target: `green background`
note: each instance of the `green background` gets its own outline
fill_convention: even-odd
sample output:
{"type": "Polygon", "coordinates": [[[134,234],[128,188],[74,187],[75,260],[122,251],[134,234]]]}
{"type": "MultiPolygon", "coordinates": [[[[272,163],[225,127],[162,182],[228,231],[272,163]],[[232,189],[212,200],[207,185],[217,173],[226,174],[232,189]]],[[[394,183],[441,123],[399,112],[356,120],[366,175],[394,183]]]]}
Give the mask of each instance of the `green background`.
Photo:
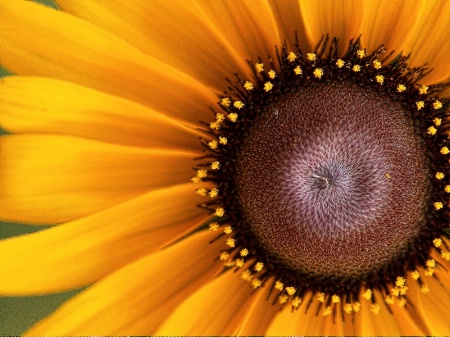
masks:
{"type": "MultiPolygon", "coordinates": [[[[61,293],[39,296],[17,297],[0,297],[0,336],[13,335],[19,335],[34,324],[52,312],[65,301],[76,294],[81,290],[75,290],[61,293]]],[[[17,224],[6,223],[0,222],[0,239],[11,237],[34,232],[48,228],[50,226],[36,226],[17,224]]],[[[54,8],[59,8],[52,0],[37,0],[35,1],[54,8]]],[[[7,70],[0,67],[0,77],[11,75],[7,70]]],[[[0,128],[0,135],[7,133],[0,128]]],[[[14,264],[14,261],[9,262],[14,264]]]]}

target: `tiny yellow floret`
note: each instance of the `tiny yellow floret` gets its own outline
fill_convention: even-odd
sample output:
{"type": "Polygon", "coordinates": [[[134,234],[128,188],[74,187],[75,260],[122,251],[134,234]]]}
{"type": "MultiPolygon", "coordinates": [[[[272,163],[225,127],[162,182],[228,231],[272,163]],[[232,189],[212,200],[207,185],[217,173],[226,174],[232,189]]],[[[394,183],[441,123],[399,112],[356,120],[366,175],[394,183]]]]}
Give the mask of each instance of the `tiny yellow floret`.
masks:
{"type": "Polygon", "coordinates": [[[317,300],[320,302],[324,302],[325,298],[325,293],[321,292],[322,293],[318,293],[317,296],[317,300]]]}
{"type": "Polygon", "coordinates": [[[432,277],[434,274],[434,268],[427,268],[424,273],[426,275],[424,276],[432,277]]]}
{"type": "Polygon", "coordinates": [[[300,306],[302,299],[297,296],[293,298],[291,302],[291,304],[294,308],[298,308],[300,306]]]}
{"type": "Polygon", "coordinates": [[[218,161],[214,161],[211,165],[211,169],[215,170],[219,169],[220,166],[220,162],[218,161]]]}
{"type": "Polygon", "coordinates": [[[215,212],[215,216],[221,217],[223,216],[225,212],[223,208],[217,208],[215,212]]]}
{"type": "Polygon", "coordinates": [[[228,238],[226,242],[227,245],[232,248],[235,247],[235,239],[231,238],[228,238]]]}
{"type": "Polygon", "coordinates": [[[399,84],[397,87],[397,92],[402,92],[406,90],[406,86],[402,84],[399,84]]]}
{"type": "Polygon", "coordinates": [[[254,89],[253,83],[249,81],[246,81],[244,84],[244,86],[245,90],[250,91],[254,89]]]}
{"type": "Polygon", "coordinates": [[[340,302],[340,298],[339,296],[335,294],[336,295],[332,295],[332,303],[338,303],[340,302]]]}
{"type": "Polygon", "coordinates": [[[446,193],[450,193],[450,185],[446,185],[444,189],[446,193]]]}
{"type": "Polygon", "coordinates": [[[359,312],[360,308],[361,308],[361,304],[357,301],[355,301],[352,305],[352,307],[354,312],[359,312]]]}
{"type": "Polygon", "coordinates": [[[384,301],[388,304],[392,304],[394,303],[394,299],[391,295],[387,295],[384,300],[386,300],[384,301]]]}
{"type": "Polygon", "coordinates": [[[443,105],[441,101],[437,100],[432,104],[432,105],[435,110],[439,110],[438,109],[442,108],[443,105]]]}
{"type": "Polygon", "coordinates": [[[418,270],[414,270],[411,274],[411,276],[413,279],[414,280],[418,280],[420,278],[420,274],[418,270]]]}
{"type": "Polygon", "coordinates": [[[296,75],[300,75],[302,74],[302,70],[300,66],[296,66],[298,67],[294,68],[294,70],[293,70],[296,75]]]}
{"type": "Polygon", "coordinates": [[[231,234],[233,230],[234,229],[230,226],[228,226],[224,228],[224,233],[227,234],[231,234]]]}
{"type": "Polygon", "coordinates": [[[289,293],[287,294],[291,296],[295,294],[296,290],[296,288],[291,286],[292,287],[286,287],[286,292],[289,293]]]}
{"type": "Polygon", "coordinates": [[[229,253],[226,251],[224,251],[220,253],[219,257],[221,261],[225,261],[229,259],[229,253]]]}
{"type": "Polygon", "coordinates": [[[372,297],[372,291],[371,289],[367,289],[363,294],[362,296],[367,300],[370,300],[372,297]]]}
{"type": "Polygon", "coordinates": [[[441,202],[435,202],[434,205],[435,209],[438,210],[442,209],[443,207],[443,203],[441,202]]]}
{"type": "Polygon", "coordinates": [[[197,171],[197,177],[202,178],[208,177],[207,176],[207,170],[203,169],[201,169],[197,171]]]}
{"type": "Polygon", "coordinates": [[[244,266],[244,260],[239,258],[240,259],[236,259],[235,263],[236,267],[241,268],[244,266]]]}
{"type": "Polygon", "coordinates": [[[208,143],[208,146],[212,149],[216,149],[218,145],[217,141],[215,140],[211,141],[208,143]]]}
{"type": "Polygon", "coordinates": [[[437,118],[437,117],[433,119],[433,121],[436,126],[440,126],[442,122],[442,119],[441,118],[437,118]]]}
{"type": "Polygon", "coordinates": [[[384,82],[384,76],[382,75],[377,75],[375,78],[377,83],[381,84],[381,86],[384,82]]]}
{"type": "Polygon", "coordinates": [[[331,315],[332,311],[332,310],[331,306],[326,306],[324,309],[323,313],[322,314],[323,316],[327,316],[331,315]]]}
{"type": "Polygon", "coordinates": [[[366,55],[366,54],[365,50],[359,49],[361,50],[357,50],[356,55],[357,53],[357,57],[361,59],[365,57],[366,55]]]}
{"type": "Polygon", "coordinates": [[[221,113],[217,113],[216,116],[217,123],[218,121],[219,123],[225,120],[225,118],[224,114],[221,113]]]}
{"type": "Polygon", "coordinates": [[[238,114],[236,113],[230,113],[228,116],[229,120],[232,122],[236,122],[238,117],[238,114]]]}
{"type": "Polygon", "coordinates": [[[276,281],[275,286],[276,289],[280,291],[282,291],[284,287],[284,284],[280,281],[276,281]]]}
{"type": "Polygon", "coordinates": [[[429,88],[430,87],[426,86],[422,85],[419,89],[419,94],[426,94],[429,88]]]}
{"type": "Polygon", "coordinates": [[[286,295],[283,295],[279,296],[279,303],[281,304],[285,304],[288,300],[289,297],[286,295]]]}
{"type": "Polygon", "coordinates": [[[343,307],[343,310],[348,314],[350,314],[353,310],[352,304],[350,303],[345,303],[343,307]]]}
{"type": "Polygon", "coordinates": [[[438,130],[434,127],[432,126],[427,129],[427,133],[431,135],[435,135],[437,131],[438,130]]]}
{"type": "Polygon", "coordinates": [[[448,148],[449,147],[442,147],[440,151],[441,154],[445,155],[449,153],[450,151],[448,148]]]}
{"type": "Polygon", "coordinates": [[[426,262],[426,266],[430,268],[434,268],[436,265],[436,263],[434,259],[428,259],[426,262]]]}
{"type": "Polygon", "coordinates": [[[338,59],[336,62],[336,64],[338,68],[342,68],[345,64],[345,63],[342,59],[338,59]]]}
{"type": "Polygon", "coordinates": [[[197,194],[201,196],[206,196],[206,195],[208,192],[206,188],[198,188],[196,191],[197,194]]]}
{"type": "Polygon", "coordinates": [[[397,287],[403,287],[405,285],[405,281],[406,281],[404,277],[400,277],[400,276],[396,279],[395,283],[397,287]]]}
{"type": "Polygon", "coordinates": [[[418,101],[416,102],[417,110],[422,110],[420,109],[424,108],[425,105],[424,101],[418,101]]]}
{"type": "Polygon", "coordinates": [[[248,255],[249,253],[248,249],[246,248],[242,249],[240,252],[240,256],[244,257],[248,255]]]}
{"type": "Polygon", "coordinates": [[[276,76],[276,72],[274,70],[270,70],[268,73],[268,75],[270,79],[274,79],[276,76]]]}
{"type": "Polygon", "coordinates": [[[442,244],[442,239],[440,238],[435,238],[433,241],[433,245],[437,248],[439,248],[442,244]]]}
{"type": "Polygon", "coordinates": [[[209,229],[215,231],[217,231],[219,228],[219,224],[216,222],[211,222],[209,225],[209,229]]]}
{"type": "Polygon", "coordinates": [[[354,65],[352,68],[353,71],[356,72],[360,72],[361,68],[361,66],[359,65],[354,65]]]}
{"type": "Polygon", "coordinates": [[[251,273],[248,269],[244,271],[241,274],[241,278],[246,281],[251,281],[252,277],[252,274],[251,273]]]}
{"type": "Polygon", "coordinates": [[[450,261],[450,252],[447,252],[443,250],[441,250],[441,256],[444,260],[449,261],[450,261]]]}
{"type": "Polygon", "coordinates": [[[238,100],[239,101],[235,101],[233,104],[234,107],[239,110],[243,108],[246,105],[243,102],[238,100]]]}
{"type": "Polygon", "coordinates": [[[440,172],[437,172],[436,175],[436,179],[441,180],[445,177],[444,173],[440,172]]]}
{"type": "Polygon", "coordinates": [[[405,297],[400,297],[397,302],[398,305],[402,307],[406,305],[407,301],[405,297]]]}
{"type": "Polygon", "coordinates": [[[316,59],[316,55],[313,53],[307,53],[306,58],[307,56],[307,60],[311,61],[315,61],[316,59]]]}
{"type": "Polygon", "coordinates": [[[287,57],[287,59],[289,62],[293,62],[295,61],[297,57],[295,53],[294,52],[290,52],[287,57]]]}
{"type": "Polygon", "coordinates": [[[379,314],[381,308],[379,304],[375,303],[373,303],[372,305],[371,303],[370,311],[374,314],[379,314]]]}
{"type": "Polygon", "coordinates": [[[375,59],[372,63],[374,69],[378,70],[382,67],[382,63],[380,61],[376,60],[375,59]]]}
{"type": "Polygon", "coordinates": [[[212,198],[216,197],[217,195],[218,197],[219,192],[218,188],[214,188],[209,192],[209,196],[212,198]]]}
{"type": "Polygon", "coordinates": [[[270,81],[266,81],[268,82],[264,83],[264,90],[267,92],[269,92],[271,89],[272,91],[273,85],[270,81]]]}
{"type": "Polygon", "coordinates": [[[259,262],[254,266],[254,270],[257,272],[261,272],[259,271],[263,270],[264,266],[265,265],[261,262],[259,262]]]}
{"type": "Polygon", "coordinates": [[[258,279],[257,278],[252,280],[252,285],[254,289],[256,289],[262,285],[262,282],[258,279]]]}
{"type": "Polygon", "coordinates": [[[313,72],[314,76],[319,79],[324,75],[324,72],[322,68],[316,68],[313,72]]]}
{"type": "Polygon", "coordinates": [[[231,105],[231,101],[230,98],[226,97],[224,97],[223,99],[222,97],[220,104],[224,107],[229,107],[231,105]]]}
{"type": "Polygon", "coordinates": [[[262,63],[256,63],[255,66],[256,71],[259,73],[260,73],[264,71],[264,64],[262,63]]]}
{"type": "Polygon", "coordinates": [[[216,121],[217,122],[211,122],[210,124],[210,128],[214,130],[219,130],[220,126],[220,123],[216,121]]]}
{"type": "Polygon", "coordinates": [[[227,138],[225,137],[220,136],[219,139],[219,143],[223,145],[226,145],[227,143],[227,138]]]}

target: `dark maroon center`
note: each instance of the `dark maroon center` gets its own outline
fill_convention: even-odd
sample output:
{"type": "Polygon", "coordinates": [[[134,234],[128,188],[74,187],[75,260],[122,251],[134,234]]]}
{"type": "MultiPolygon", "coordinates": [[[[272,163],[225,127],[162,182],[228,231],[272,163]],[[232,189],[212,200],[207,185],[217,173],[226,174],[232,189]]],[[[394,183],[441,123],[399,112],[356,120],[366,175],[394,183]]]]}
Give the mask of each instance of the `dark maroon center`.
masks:
{"type": "Polygon", "coordinates": [[[356,277],[379,269],[407,250],[409,244],[419,233],[419,224],[424,216],[428,184],[428,167],[424,146],[412,122],[400,105],[368,87],[336,82],[337,83],[311,85],[300,89],[295,93],[283,96],[281,100],[267,108],[256,120],[242,144],[238,156],[236,180],[239,203],[251,229],[261,246],[291,269],[313,275],[331,277],[356,277]]]}

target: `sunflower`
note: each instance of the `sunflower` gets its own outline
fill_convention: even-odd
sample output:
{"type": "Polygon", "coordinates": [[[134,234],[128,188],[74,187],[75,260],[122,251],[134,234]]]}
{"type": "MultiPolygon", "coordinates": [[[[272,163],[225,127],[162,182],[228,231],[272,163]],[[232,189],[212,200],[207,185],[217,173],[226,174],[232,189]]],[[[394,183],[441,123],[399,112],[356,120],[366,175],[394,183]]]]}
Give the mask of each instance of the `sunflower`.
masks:
{"type": "Polygon", "coordinates": [[[450,289],[448,239],[450,176],[448,169],[448,104],[450,72],[448,34],[450,2],[438,1],[121,1],[57,1],[60,11],[28,1],[10,0],[0,3],[0,64],[16,75],[3,78],[0,83],[0,125],[8,134],[1,137],[0,212],[2,221],[49,227],[37,232],[0,241],[0,293],[7,296],[45,295],[85,287],[80,293],[25,332],[30,335],[150,334],[155,335],[328,335],[442,335],[450,333],[450,289]]]}

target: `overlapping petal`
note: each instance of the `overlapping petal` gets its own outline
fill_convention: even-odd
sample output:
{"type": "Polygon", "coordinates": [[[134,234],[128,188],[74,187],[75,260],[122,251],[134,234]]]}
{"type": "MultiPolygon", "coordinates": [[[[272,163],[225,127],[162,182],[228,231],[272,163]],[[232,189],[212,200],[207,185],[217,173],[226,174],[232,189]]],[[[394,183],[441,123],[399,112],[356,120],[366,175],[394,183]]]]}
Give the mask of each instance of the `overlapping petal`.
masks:
{"type": "Polygon", "coordinates": [[[69,81],[132,100],[148,106],[158,111],[163,111],[168,115],[194,122],[208,115],[208,107],[215,104],[216,96],[210,89],[195,79],[157,59],[144,54],[130,44],[101,28],[63,12],[50,9],[23,0],[11,0],[0,3],[0,56],[1,64],[15,73],[22,75],[39,75],[52,77],[69,81]]]}
{"type": "Polygon", "coordinates": [[[193,151],[198,150],[198,132],[186,122],[163,114],[129,100],[64,81],[40,77],[12,76],[0,79],[0,127],[15,133],[28,133],[61,134],[70,135],[108,142],[132,146],[148,146],[193,151]]]}
{"type": "Polygon", "coordinates": [[[208,244],[218,234],[208,231],[194,234],[167,249],[161,251],[138,260],[111,274],[90,287],[82,293],[66,303],[49,317],[40,322],[25,334],[32,336],[37,335],[142,335],[154,334],[156,329],[177,306],[193,292],[211,281],[223,268],[221,264],[215,263],[215,258],[217,251],[223,248],[221,240],[212,244],[208,244]]]}
{"type": "Polygon", "coordinates": [[[58,223],[79,218],[114,205],[160,187],[187,182],[192,174],[191,164],[196,153],[185,151],[177,151],[129,147],[69,136],[61,135],[11,135],[0,138],[0,156],[1,160],[0,173],[0,218],[4,220],[19,221],[29,223],[58,223]]]}
{"type": "Polygon", "coordinates": [[[0,260],[3,276],[0,280],[0,293],[4,295],[20,295],[56,292],[83,286],[98,280],[112,271],[177,240],[188,232],[202,225],[206,220],[207,215],[200,209],[192,206],[195,198],[192,184],[185,184],[154,191],[119,205],[83,218],[36,233],[0,241],[0,260]]]}

